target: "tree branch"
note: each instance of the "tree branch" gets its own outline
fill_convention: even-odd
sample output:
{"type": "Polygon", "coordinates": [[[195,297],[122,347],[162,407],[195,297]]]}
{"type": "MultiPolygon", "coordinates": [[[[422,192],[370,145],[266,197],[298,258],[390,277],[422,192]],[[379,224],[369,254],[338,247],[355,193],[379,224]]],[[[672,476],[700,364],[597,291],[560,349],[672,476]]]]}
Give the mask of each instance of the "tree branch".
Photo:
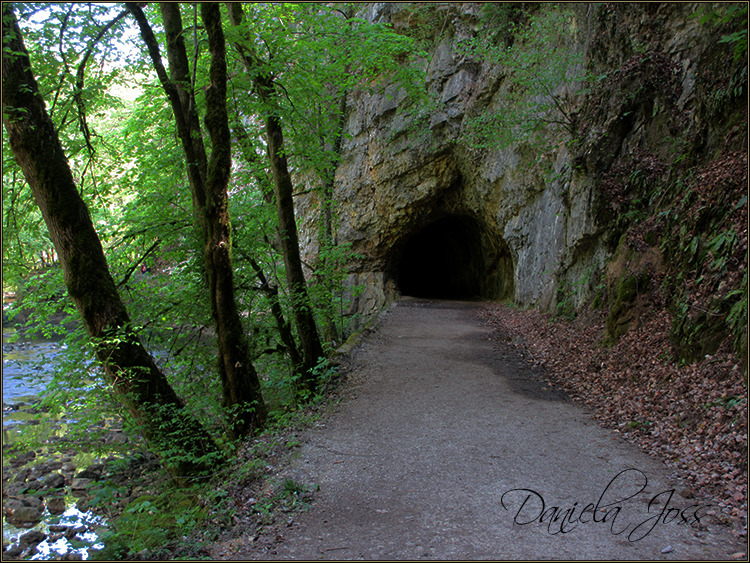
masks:
{"type": "Polygon", "coordinates": [[[94,38],[90,41],[82,59],[78,66],[76,76],[76,86],[74,92],[74,99],[78,109],[80,129],[84,137],[87,148],[89,152],[92,156],[95,151],[90,141],[91,137],[90,131],[86,119],[85,106],[82,95],[84,84],[85,69],[88,61],[93,52],[94,47],[111,28],[128,14],[128,9],[121,12],[107,24],[103,26],[94,38]]]}
{"type": "Polygon", "coordinates": [[[270,285],[267,280],[259,264],[251,257],[244,253],[240,253],[241,257],[249,262],[261,284],[261,289],[267,296],[271,303],[271,310],[275,320],[283,343],[288,352],[295,373],[301,368],[303,362],[298,348],[292,334],[291,328],[285,318],[283,312],[278,296],[278,288],[270,285]]]}
{"type": "Polygon", "coordinates": [[[126,284],[134,272],[137,268],[139,264],[143,263],[146,257],[153,252],[161,241],[159,237],[149,248],[129,269],[126,273],[122,281],[116,285],[118,289],[122,286],[126,284]]]}
{"type": "Polygon", "coordinates": [[[200,206],[205,206],[205,186],[200,169],[198,156],[194,148],[187,119],[177,86],[170,80],[163,65],[160,50],[154,33],[138,3],[128,2],[127,7],[138,23],[142,37],[145,42],[156,72],[161,84],[171,103],[181,143],[186,155],[188,175],[196,197],[200,206]]]}
{"type": "Polygon", "coordinates": [[[59,37],[59,50],[64,67],[65,72],[61,74],[57,90],[51,107],[50,114],[52,117],[54,114],[55,108],[66,77],[69,73],[69,69],[66,57],[63,50],[63,39],[65,31],[67,27],[67,23],[75,5],[71,4],[67,13],[66,13],[61,25],[59,37]]]}

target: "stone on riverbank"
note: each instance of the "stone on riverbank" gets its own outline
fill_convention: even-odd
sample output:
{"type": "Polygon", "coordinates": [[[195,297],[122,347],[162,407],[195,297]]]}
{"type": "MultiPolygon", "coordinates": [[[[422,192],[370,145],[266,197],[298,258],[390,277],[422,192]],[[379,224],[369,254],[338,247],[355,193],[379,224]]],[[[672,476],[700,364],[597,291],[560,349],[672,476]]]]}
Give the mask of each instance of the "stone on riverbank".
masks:
{"type": "Polygon", "coordinates": [[[60,488],[64,487],[65,483],[65,477],[58,473],[51,474],[43,481],[44,489],[53,489],[60,488]]]}
{"type": "Polygon", "coordinates": [[[80,479],[99,480],[101,477],[104,470],[104,464],[93,464],[88,467],[76,475],[76,479],[80,479]]]}
{"type": "Polygon", "coordinates": [[[43,505],[42,501],[38,498],[34,496],[23,496],[17,498],[25,505],[43,512],[43,505]]]}
{"type": "Polygon", "coordinates": [[[41,521],[42,517],[42,511],[34,507],[22,505],[15,509],[8,512],[6,507],[6,520],[13,525],[20,527],[31,527],[41,521]]]}
{"type": "Polygon", "coordinates": [[[69,540],[75,539],[76,535],[85,533],[87,530],[87,526],[78,526],[76,527],[71,527],[67,529],[64,533],[65,538],[69,540]]]}
{"type": "Polygon", "coordinates": [[[18,472],[14,478],[14,482],[19,483],[24,483],[27,479],[31,473],[31,469],[29,468],[25,468],[18,472]]]}
{"type": "Polygon", "coordinates": [[[66,503],[64,497],[54,497],[50,498],[47,498],[46,501],[47,510],[53,515],[57,515],[65,513],[66,508],[66,503]]]}
{"type": "Polygon", "coordinates": [[[22,535],[19,539],[19,545],[22,546],[28,545],[31,546],[39,544],[47,538],[47,535],[40,531],[34,530],[22,535]]]}
{"type": "Polygon", "coordinates": [[[15,559],[19,558],[24,551],[24,547],[19,545],[15,545],[7,549],[3,554],[3,560],[15,559]]]}
{"type": "Polygon", "coordinates": [[[25,453],[20,453],[16,456],[12,458],[7,460],[10,465],[15,466],[20,466],[36,458],[36,454],[33,450],[25,453]]]}
{"type": "Polygon", "coordinates": [[[81,496],[86,494],[86,490],[92,486],[95,481],[89,478],[74,478],[71,483],[71,493],[75,496],[81,496]]]}

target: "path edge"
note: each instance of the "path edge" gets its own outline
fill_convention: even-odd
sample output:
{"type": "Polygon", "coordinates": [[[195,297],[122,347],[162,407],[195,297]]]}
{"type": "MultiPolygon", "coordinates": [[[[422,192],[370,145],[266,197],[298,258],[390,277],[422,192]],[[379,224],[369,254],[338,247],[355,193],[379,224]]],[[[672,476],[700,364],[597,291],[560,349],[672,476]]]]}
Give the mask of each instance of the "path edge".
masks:
{"type": "Polygon", "coordinates": [[[339,366],[353,359],[359,346],[366,336],[376,331],[392,309],[397,306],[397,302],[395,301],[384,307],[360,329],[351,334],[343,344],[333,352],[329,360],[332,365],[339,366]]]}

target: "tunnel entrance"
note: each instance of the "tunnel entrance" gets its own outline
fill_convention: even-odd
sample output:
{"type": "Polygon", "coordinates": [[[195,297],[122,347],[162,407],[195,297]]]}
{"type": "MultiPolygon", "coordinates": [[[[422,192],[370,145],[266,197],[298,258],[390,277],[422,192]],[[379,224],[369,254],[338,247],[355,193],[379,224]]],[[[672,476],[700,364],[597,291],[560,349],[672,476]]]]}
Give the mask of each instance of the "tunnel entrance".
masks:
{"type": "Polygon", "coordinates": [[[450,299],[465,299],[479,297],[495,298],[497,293],[488,281],[487,253],[483,250],[483,237],[479,222],[469,217],[453,215],[437,220],[409,238],[404,247],[398,264],[397,281],[399,289],[402,294],[416,297],[450,299]]]}

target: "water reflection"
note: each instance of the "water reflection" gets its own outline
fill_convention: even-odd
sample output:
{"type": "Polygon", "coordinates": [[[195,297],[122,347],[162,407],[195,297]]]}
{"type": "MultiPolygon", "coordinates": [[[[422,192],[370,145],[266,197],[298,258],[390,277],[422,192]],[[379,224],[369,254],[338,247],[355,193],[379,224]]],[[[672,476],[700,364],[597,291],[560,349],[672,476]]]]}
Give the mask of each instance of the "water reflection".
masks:
{"type": "MultiPolygon", "coordinates": [[[[48,413],[38,413],[34,407],[42,393],[49,384],[58,364],[64,361],[65,344],[53,340],[25,339],[13,342],[16,334],[14,330],[3,327],[3,442],[5,446],[21,441],[38,444],[64,437],[75,422],[71,417],[77,417],[75,409],[54,417],[48,413]]],[[[76,507],[78,500],[69,493],[65,500],[66,511],[57,517],[45,509],[40,522],[31,528],[17,527],[7,522],[3,515],[3,541],[16,546],[20,537],[33,530],[46,534],[46,539],[35,546],[33,554],[24,555],[25,559],[44,560],[57,559],[65,555],[80,554],[82,559],[87,559],[91,550],[104,549],[99,537],[106,527],[106,520],[95,515],[90,511],[83,512],[76,507]]],[[[117,430],[117,436],[123,436],[119,419],[106,418],[98,419],[88,430],[117,430]]],[[[67,451],[66,455],[71,457],[75,467],[82,468],[100,460],[93,454],[67,451]]],[[[37,451],[40,455],[28,465],[37,465],[57,445],[45,446],[37,451]]],[[[156,351],[153,355],[160,365],[167,361],[169,357],[165,351],[156,351]]],[[[117,448],[120,440],[112,443],[113,451],[117,448]]],[[[84,362],[84,367],[89,368],[92,362],[84,362]]],[[[104,443],[109,444],[107,436],[103,436],[104,443]]],[[[15,466],[14,471],[24,470],[15,466]]],[[[66,403],[66,410],[72,404],[66,403]]]]}

